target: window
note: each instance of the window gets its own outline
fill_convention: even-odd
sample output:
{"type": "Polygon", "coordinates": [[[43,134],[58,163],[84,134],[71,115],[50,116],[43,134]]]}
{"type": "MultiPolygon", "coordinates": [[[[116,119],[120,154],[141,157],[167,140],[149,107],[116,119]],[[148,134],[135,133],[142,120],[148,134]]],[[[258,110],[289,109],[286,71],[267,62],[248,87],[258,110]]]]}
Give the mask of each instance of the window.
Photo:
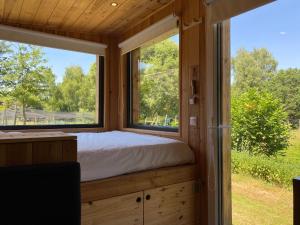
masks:
{"type": "Polygon", "coordinates": [[[162,130],[177,131],[179,126],[179,109],[180,105],[179,94],[179,35],[177,31],[176,34],[169,35],[166,37],[165,35],[127,54],[128,60],[128,127],[162,130]]]}
{"type": "Polygon", "coordinates": [[[91,54],[32,45],[0,40],[0,129],[52,128],[69,127],[97,127],[102,126],[103,116],[103,89],[104,57],[91,54]]]}

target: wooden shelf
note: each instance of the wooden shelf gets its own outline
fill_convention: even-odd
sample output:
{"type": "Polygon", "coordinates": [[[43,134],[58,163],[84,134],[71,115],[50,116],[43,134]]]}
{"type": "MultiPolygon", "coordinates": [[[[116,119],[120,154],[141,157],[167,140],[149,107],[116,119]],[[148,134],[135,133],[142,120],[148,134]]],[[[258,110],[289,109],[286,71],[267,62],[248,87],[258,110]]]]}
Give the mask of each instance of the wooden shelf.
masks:
{"type": "Polygon", "coordinates": [[[32,132],[28,133],[16,132],[10,132],[4,133],[6,132],[0,132],[0,144],[3,143],[18,143],[22,142],[22,143],[26,142],[45,141],[50,141],[54,140],[56,141],[61,140],[59,141],[66,140],[72,140],[77,139],[77,137],[66,133],[60,132],[32,132]]]}

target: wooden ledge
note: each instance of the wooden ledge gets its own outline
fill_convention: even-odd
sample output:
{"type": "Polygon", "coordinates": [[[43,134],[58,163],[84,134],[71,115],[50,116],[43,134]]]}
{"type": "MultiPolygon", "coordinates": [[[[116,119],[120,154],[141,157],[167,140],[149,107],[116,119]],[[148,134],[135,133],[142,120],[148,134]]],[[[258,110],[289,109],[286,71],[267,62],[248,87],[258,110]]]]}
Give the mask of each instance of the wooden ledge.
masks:
{"type": "Polygon", "coordinates": [[[110,198],[116,196],[133,193],[141,191],[159,187],[183,182],[194,180],[196,179],[196,165],[186,165],[182,166],[170,167],[140,172],[119,176],[106,179],[99,180],[81,183],[81,197],[82,203],[86,202],[90,202],[98,200],[110,198]]]}
{"type": "Polygon", "coordinates": [[[1,132],[0,135],[0,143],[19,143],[39,141],[39,142],[44,141],[49,141],[56,140],[54,141],[68,140],[72,140],[77,139],[77,137],[61,132],[33,132],[29,133],[15,132],[1,132]]]}

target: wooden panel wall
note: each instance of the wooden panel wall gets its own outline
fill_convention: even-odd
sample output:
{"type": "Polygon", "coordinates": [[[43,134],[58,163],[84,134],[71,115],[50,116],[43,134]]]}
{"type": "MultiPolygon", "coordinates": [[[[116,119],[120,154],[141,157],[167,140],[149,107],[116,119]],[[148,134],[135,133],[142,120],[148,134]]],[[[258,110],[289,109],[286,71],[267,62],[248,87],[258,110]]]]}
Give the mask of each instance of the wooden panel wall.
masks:
{"type": "Polygon", "coordinates": [[[223,173],[223,185],[222,183],[223,191],[223,225],[232,225],[232,213],[231,176],[231,131],[230,127],[231,123],[231,70],[231,61],[230,30],[230,20],[227,20],[222,23],[222,85],[222,123],[223,127],[222,134],[222,145],[223,173]]]}
{"type": "MultiPolygon", "coordinates": [[[[206,147],[207,123],[206,125],[207,117],[206,107],[207,102],[205,97],[206,93],[206,85],[205,60],[205,24],[204,22],[181,32],[182,36],[181,49],[182,54],[181,58],[182,74],[182,120],[186,121],[182,127],[182,136],[184,141],[190,144],[196,155],[197,163],[198,180],[200,187],[197,199],[197,224],[214,224],[212,223],[208,223],[208,203],[210,199],[208,191],[208,172],[207,156],[208,152],[206,147]],[[197,96],[195,104],[191,105],[189,103],[189,99],[192,95],[191,90],[191,81],[195,79],[196,93],[197,96]],[[189,121],[190,117],[197,117],[197,126],[190,126],[189,121]]],[[[201,20],[205,21],[205,9],[201,2],[196,0],[190,1],[181,1],[181,11],[182,19],[181,23],[187,25],[191,24],[195,20],[201,20]]]]}
{"type": "MultiPolygon", "coordinates": [[[[180,76],[181,84],[180,90],[181,96],[181,123],[180,132],[178,138],[189,144],[195,153],[197,161],[197,172],[198,182],[200,186],[199,193],[197,193],[197,209],[196,218],[197,224],[214,224],[215,215],[215,181],[216,177],[214,173],[216,165],[214,161],[215,154],[209,151],[214,149],[213,141],[209,142],[207,140],[209,121],[213,120],[213,116],[208,114],[215,112],[209,109],[212,99],[207,98],[207,94],[211,94],[214,92],[208,93],[208,76],[206,68],[206,19],[206,11],[205,7],[200,0],[192,0],[188,1],[180,0],[176,0],[171,4],[163,8],[159,11],[151,15],[135,27],[128,29],[120,38],[120,42],[140,31],[164,17],[174,13],[181,18],[181,32],[180,38],[181,42],[180,49],[181,72],[180,76]],[[195,79],[197,100],[195,104],[189,105],[189,99],[192,95],[191,90],[191,81],[195,79]],[[203,22],[195,25],[188,29],[182,29],[183,25],[190,25],[193,21],[197,21],[201,19],[203,22]],[[189,121],[190,117],[196,117],[198,122],[196,126],[190,126],[189,121]]],[[[126,110],[123,109],[126,101],[124,89],[126,89],[125,70],[125,66],[126,58],[122,60],[120,80],[121,78],[120,103],[120,129],[126,127],[125,119],[126,110]]],[[[170,135],[162,132],[150,132],[153,134],[164,136],[170,135]]],[[[141,132],[136,130],[132,129],[129,131],[137,132],[141,132]]]]}
{"type": "Polygon", "coordinates": [[[108,111],[105,112],[106,125],[104,130],[114,130],[118,128],[120,116],[119,118],[119,85],[120,79],[119,81],[120,65],[120,50],[118,47],[118,43],[116,38],[115,37],[111,37],[106,53],[106,82],[107,88],[105,92],[107,96],[106,101],[107,102],[106,107],[108,107],[108,111]]]}
{"type": "Polygon", "coordinates": [[[30,134],[26,134],[12,135],[2,134],[0,142],[0,166],[7,166],[26,165],[46,163],[51,163],[67,161],[77,161],[77,144],[76,137],[66,135],[62,133],[45,133],[45,135],[35,133],[30,134]]]}

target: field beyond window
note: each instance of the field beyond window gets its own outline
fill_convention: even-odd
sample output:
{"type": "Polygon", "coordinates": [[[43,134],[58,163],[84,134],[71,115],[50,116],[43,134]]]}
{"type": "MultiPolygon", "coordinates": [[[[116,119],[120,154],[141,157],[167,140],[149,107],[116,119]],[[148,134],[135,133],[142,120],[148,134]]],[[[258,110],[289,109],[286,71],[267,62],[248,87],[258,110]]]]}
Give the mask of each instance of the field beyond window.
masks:
{"type": "Polygon", "coordinates": [[[176,35],[155,43],[142,47],[131,52],[131,75],[130,79],[131,85],[131,126],[137,126],[155,128],[170,128],[176,129],[179,125],[179,36],[177,33],[176,35]]]}
{"type": "Polygon", "coordinates": [[[92,125],[98,124],[97,101],[98,103],[96,75],[98,74],[98,68],[95,55],[64,50],[43,47],[0,40],[0,126],[4,127],[32,126],[75,125],[92,125]]]}

